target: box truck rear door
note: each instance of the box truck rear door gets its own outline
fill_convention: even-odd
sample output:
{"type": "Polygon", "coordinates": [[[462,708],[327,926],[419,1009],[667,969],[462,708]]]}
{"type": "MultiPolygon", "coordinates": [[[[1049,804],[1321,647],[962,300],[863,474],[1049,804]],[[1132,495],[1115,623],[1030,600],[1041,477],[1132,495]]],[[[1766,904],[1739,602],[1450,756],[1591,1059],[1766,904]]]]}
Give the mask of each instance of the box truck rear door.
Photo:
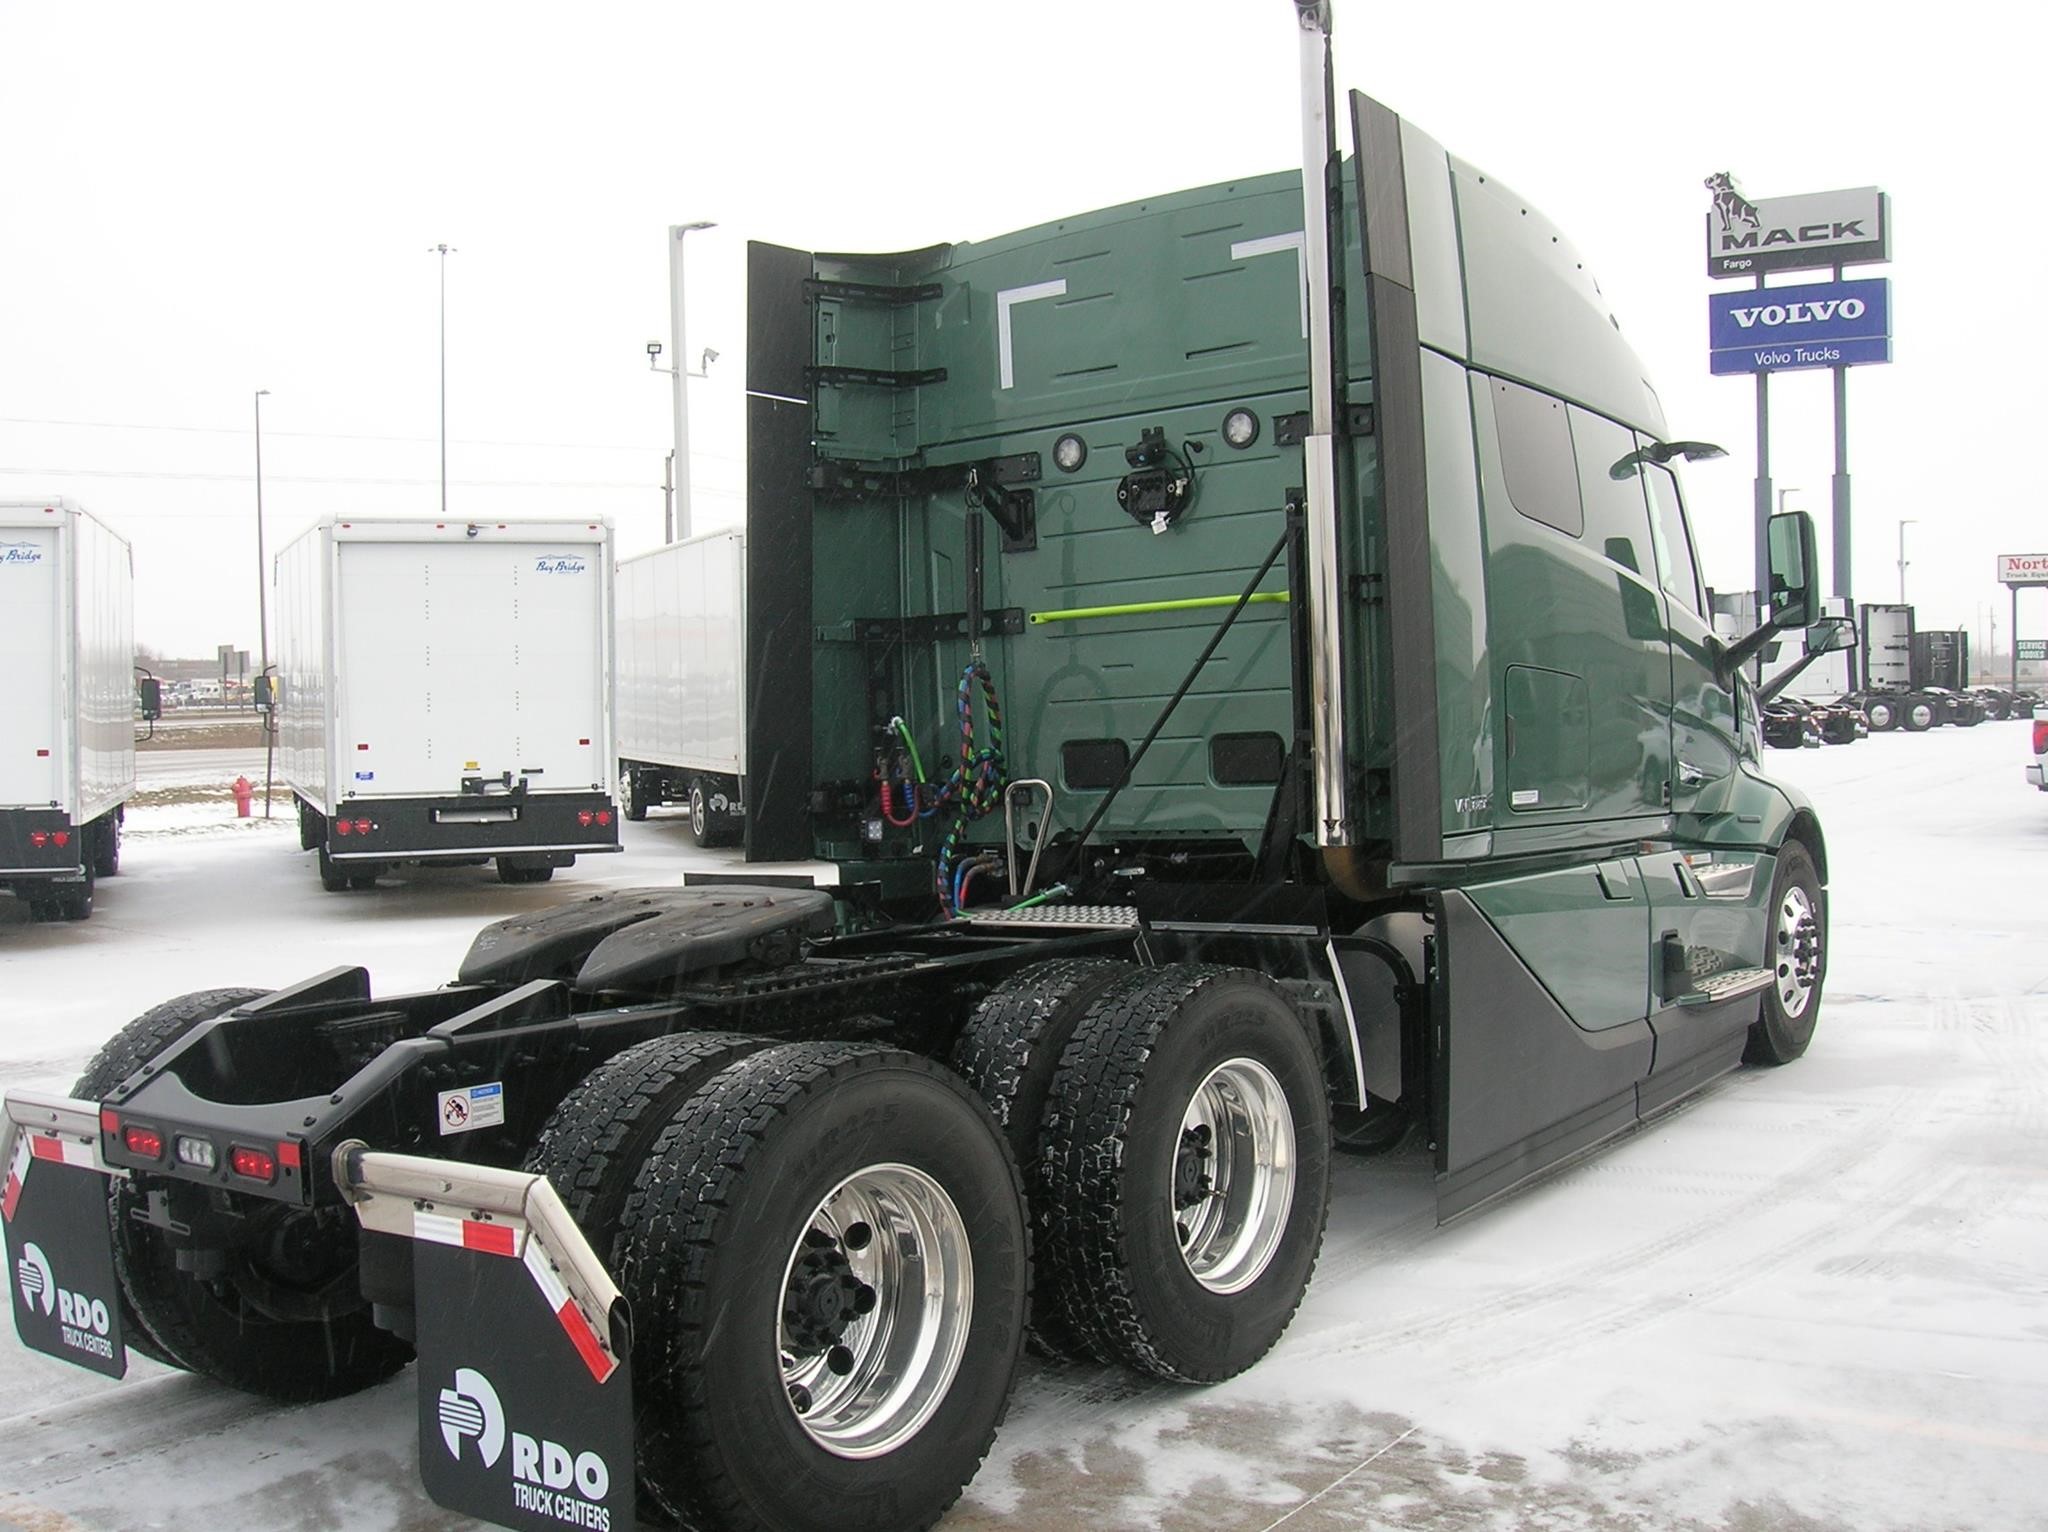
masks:
{"type": "Polygon", "coordinates": [[[60,577],[60,530],[53,517],[50,525],[0,526],[0,673],[8,677],[8,704],[0,713],[0,805],[45,807],[66,801],[62,770],[67,754],[68,677],[62,628],[66,620],[60,577]]]}
{"type": "Polygon", "coordinates": [[[609,778],[603,756],[602,555],[594,545],[512,542],[360,542],[340,545],[340,756],[346,787],[368,796],[454,793],[464,777],[528,779],[530,790],[588,788],[609,778]]]}

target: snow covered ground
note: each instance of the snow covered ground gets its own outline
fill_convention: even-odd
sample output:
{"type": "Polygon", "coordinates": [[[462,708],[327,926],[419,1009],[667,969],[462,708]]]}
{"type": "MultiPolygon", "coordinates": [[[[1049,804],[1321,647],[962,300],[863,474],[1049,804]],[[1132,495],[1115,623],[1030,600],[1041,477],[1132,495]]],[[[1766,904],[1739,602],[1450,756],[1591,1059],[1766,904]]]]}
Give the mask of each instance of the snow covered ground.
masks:
{"type": "MultiPolygon", "coordinates": [[[[1833,946],[1823,1025],[1808,1058],[1784,1070],[1742,1069],[1668,1117],[1532,1191],[1439,1230],[1421,1160],[1342,1161],[1321,1265],[1302,1312],[1275,1353],[1233,1384],[1197,1390],[1142,1383],[1112,1369],[1030,1367],[994,1451],[946,1529],[1204,1528],[1756,1532],[2035,1531],[2048,1521],[2048,799],[2021,781],[2025,726],[1989,724],[1768,757],[1768,766],[1814,794],[1830,837],[1833,946]]],[[[689,849],[677,818],[625,826],[625,854],[587,860],[546,887],[500,886],[485,867],[390,878],[374,894],[324,895],[289,817],[236,824],[221,800],[136,810],[120,879],[104,884],[89,924],[32,926],[0,898],[0,1083],[67,1087],[90,1051],[125,1018],[171,993],[225,984],[276,985],[342,962],[367,964],[379,990],[443,983],[480,923],[597,887],[662,881],[718,857],[689,849]]],[[[465,1528],[417,1489],[411,1375],[335,1405],[280,1410],[137,1360],[117,1385],[0,1342],[0,1528],[203,1531],[465,1528]]],[[[207,762],[179,768],[181,783],[233,763],[207,762]]]]}

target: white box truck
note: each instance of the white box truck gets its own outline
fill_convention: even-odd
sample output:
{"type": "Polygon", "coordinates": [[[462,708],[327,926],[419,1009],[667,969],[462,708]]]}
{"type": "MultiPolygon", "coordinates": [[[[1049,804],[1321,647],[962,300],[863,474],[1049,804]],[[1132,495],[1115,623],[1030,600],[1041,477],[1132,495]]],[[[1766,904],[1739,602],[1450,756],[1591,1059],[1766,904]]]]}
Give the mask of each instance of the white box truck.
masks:
{"type": "Polygon", "coordinates": [[[738,843],[744,831],[744,634],[745,534],[731,529],[695,537],[621,562],[618,567],[617,688],[620,801],[629,819],[643,820],[650,806],[673,802],[687,804],[693,838],[707,846],[738,843]]]}
{"type": "Polygon", "coordinates": [[[318,851],[322,885],[331,891],[369,886],[395,862],[494,860],[503,882],[540,882],[581,854],[619,850],[615,807],[610,794],[611,529],[607,521],[492,523],[433,520],[327,519],[284,548],[275,559],[281,771],[298,802],[302,847],[318,851]]]}
{"type": "Polygon", "coordinates": [[[84,919],[92,909],[95,880],[117,872],[125,802],[136,792],[132,553],[124,540],[68,499],[0,503],[0,674],[7,678],[8,702],[0,711],[0,887],[24,899],[37,919],[84,919]]]}

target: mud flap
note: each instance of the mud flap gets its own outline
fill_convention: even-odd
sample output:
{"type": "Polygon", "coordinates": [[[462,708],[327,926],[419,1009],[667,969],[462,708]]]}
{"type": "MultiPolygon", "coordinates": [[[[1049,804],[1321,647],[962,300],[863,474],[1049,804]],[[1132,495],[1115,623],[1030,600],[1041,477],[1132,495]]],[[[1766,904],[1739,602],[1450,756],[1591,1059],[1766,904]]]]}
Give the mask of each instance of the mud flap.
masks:
{"type": "Polygon", "coordinates": [[[4,1217],[9,1285],[17,1334],[29,1348],[116,1379],[125,1375],[126,1354],[107,1213],[108,1172],[96,1155],[97,1108],[89,1103],[62,1103],[91,1127],[84,1135],[40,1123],[64,1121],[44,1106],[26,1109],[33,1126],[13,1114],[24,1105],[10,1094],[0,1152],[8,1156],[4,1194],[0,1194],[0,1217],[4,1217]]]}
{"type": "Polygon", "coordinates": [[[625,1532],[637,1524],[629,1323],[622,1298],[544,1178],[515,1172],[353,1149],[337,1154],[337,1172],[365,1226],[413,1239],[420,1473],[429,1497],[444,1507],[500,1526],[546,1532],[566,1527],[625,1532]]]}

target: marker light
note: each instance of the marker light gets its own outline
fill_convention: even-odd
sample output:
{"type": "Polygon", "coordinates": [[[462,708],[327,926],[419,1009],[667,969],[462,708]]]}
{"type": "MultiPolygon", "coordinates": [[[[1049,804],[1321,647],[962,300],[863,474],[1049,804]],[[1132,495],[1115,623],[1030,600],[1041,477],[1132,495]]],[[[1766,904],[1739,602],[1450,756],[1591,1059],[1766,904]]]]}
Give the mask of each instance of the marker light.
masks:
{"type": "Polygon", "coordinates": [[[1075,472],[1086,462],[1087,450],[1085,442],[1077,435],[1070,433],[1058,438],[1052,451],[1056,466],[1066,472],[1075,472]]]}
{"type": "Polygon", "coordinates": [[[1227,413],[1222,426],[1222,433],[1227,444],[1236,449],[1243,449],[1254,443],[1258,438],[1260,426],[1259,418],[1249,409],[1236,408],[1227,413]]]}
{"type": "Polygon", "coordinates": [[[162,1156],[164,1146],[162,1135],[154,1130],[131,1123],[123,1129],[123,1145],[129,1153],[139,1157],[154,1160],[162,1156]]]}

